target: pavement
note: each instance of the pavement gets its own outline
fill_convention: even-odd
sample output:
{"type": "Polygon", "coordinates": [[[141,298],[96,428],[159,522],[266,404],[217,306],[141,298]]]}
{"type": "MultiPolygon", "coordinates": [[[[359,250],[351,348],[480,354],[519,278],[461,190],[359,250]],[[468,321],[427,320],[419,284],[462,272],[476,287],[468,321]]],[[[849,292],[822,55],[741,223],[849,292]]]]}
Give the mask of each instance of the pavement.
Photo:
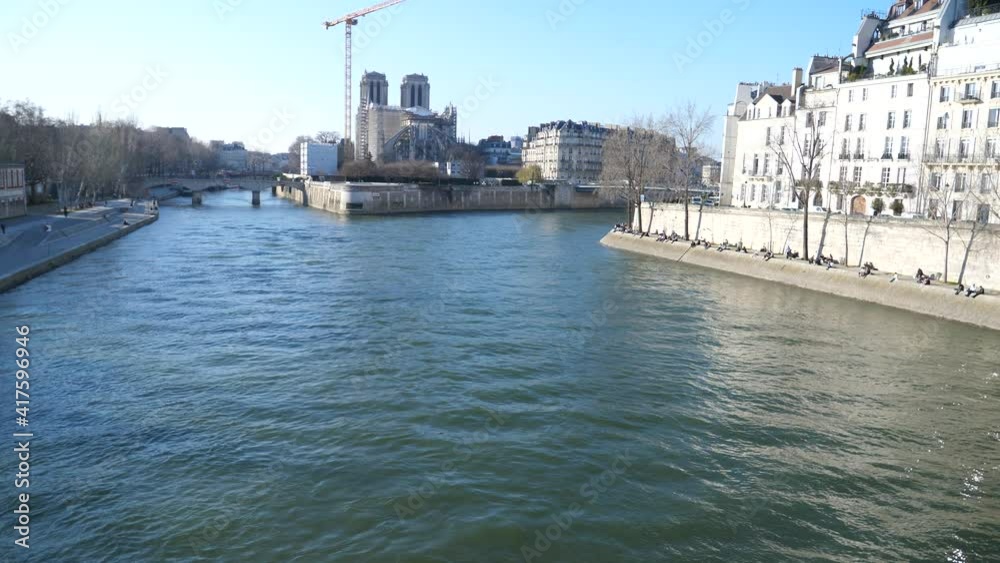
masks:
{"type": "Polygon", "coordinates": [[[129,199],[107,201],[104,205],[72,212],[65,216],[61,213],[34,214],[2,221],[6,228],[6,233],[0,236],[0,277],[11,275],[36,264],[113,234],[124,227],[124,221],[135,224],[156,213],[147,202],[137,202],[133,207],[129,199]]]}

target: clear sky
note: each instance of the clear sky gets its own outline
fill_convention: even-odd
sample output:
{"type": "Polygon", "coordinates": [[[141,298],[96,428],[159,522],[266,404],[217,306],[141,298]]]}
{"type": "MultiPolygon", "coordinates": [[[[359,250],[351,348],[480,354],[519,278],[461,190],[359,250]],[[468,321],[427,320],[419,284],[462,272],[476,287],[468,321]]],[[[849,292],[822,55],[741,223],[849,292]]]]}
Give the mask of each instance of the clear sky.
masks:
{"type": "MultiPolygon", "coordinates": [[[[805,66],[812,54],[847,54],[864,9],[887,9],[889,0],[698,0],[409,0],[392,11],[363,18],[355,29],[354,70],[355,109],[358,80],[365,69],[386,73],[390,83],[390,102],[399,104],[399,81],[409,72],[429,75],[433,110],[442,110],[449,101],[460,107],[459,133],[474,141],[491,134],[524,135],[530,125],[562,119],[620,123],[637,114],[662,114],[675,104],[692,98],[722,116],[738,81],[788,81],[794,66],[805,66]]],[[[257,149],[283,153],[295,136],[323,130],[343,131],[344,28],[325,30],[322,23],[378,1],[364,0],[6,0],[0,3],[0,102],[30,99],[56,117],[73,116],[87,123],[100,111],[112,118],[134,115],[143,126],[184,126],[198,139],[240,140],[257,149]]],[[[709,143],[721,147],[721,118],[709,143]]]]}

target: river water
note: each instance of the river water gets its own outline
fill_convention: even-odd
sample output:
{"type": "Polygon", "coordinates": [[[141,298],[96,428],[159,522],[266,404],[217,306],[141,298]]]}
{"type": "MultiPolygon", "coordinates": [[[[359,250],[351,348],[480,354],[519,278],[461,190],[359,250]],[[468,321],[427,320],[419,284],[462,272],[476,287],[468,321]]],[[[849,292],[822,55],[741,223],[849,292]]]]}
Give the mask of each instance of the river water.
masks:
{"type": "MultiPolygon", "coordinates": [[[[202,209],[164,204],[159,222],[0,297],[3,355],[13,358],[13,326],[31,325],[32,377],[31,552],[13,548],[14,453],[1,455],[4,561],[247,561],[495,562],[500,561],[997,561],[1000,553],[1000,338],[993,332],[606,249],[597,242],[618,216],[612,213],[462,214],[346,219],[266,197],[262,209],[251,209],[248,193],[211,194],[202,209]]],[[[4,403],[13,403],[13,378],[4,376],[4,403]]],[[[14,432],[12,404],[2,404],[6,428],[14,432]]]]}

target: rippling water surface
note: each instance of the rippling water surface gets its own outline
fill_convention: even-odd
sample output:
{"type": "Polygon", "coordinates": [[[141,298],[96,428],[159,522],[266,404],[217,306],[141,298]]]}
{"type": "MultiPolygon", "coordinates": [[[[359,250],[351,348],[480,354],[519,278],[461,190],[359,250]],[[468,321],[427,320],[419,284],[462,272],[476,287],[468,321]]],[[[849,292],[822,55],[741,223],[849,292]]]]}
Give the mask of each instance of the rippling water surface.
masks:
{"type": "MultiPolygon", "coordinates": [[[[139,561],[408,561],[1000,561],[1000,338],[997,333],[605,249],[597,242],[617,216],[608,213],[462,214],[348,220],[266,198],[263,209],[251,209],[247,192],[209,195],[203,208],[164,206],[160,222],[0,297],[1,353],[11,358],[14,325],[32,326],[32,549],[13,558],[45,562],[139,561]]],[[[11,553],[13,486],[5,476],[3,538],[2,553],[11,553]]],[[[11,477],[15,460],[7,447],[0,466],[11,477]]],[[[14,397],[9,376],[2,397],[14,397]]]]}

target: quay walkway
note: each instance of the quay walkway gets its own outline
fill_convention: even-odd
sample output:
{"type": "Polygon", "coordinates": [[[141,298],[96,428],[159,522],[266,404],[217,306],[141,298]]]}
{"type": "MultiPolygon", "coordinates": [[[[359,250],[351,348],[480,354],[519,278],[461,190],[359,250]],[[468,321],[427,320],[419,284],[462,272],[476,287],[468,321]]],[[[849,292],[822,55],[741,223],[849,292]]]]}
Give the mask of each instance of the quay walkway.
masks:
{"type": "Polygon", "coordinates": [[[137,202],[133,207],[128,199],[108,201],[105,205],[72,212],[66,217],[61,214],[31,215],[3,221],[6,232],[0,235],[0,292],[6,291],[157,220],[158,212],[151,209],[148,202],[137,202]]]}

